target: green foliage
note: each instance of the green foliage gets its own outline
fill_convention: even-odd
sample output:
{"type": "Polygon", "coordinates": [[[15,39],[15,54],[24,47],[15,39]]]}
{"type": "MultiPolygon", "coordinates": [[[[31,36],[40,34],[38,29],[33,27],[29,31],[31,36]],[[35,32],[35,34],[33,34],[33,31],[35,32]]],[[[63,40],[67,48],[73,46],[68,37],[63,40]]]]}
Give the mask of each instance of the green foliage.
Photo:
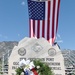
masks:
{"type": "Polygon", "coordinates": [[[37,70],[40,75],[54,75],[53,72],[52,72],[50,67],[45,63],[41,62],[38,60],[34,60],[34,64],[36,67],[39,66],[41,67],[38,69],[37,70]]]}
{"type": "Polygon", "coordinates": [[[17,68],[16,71],[16,75],[21,75],[21,74],[23,71],[23,69],[19,68],[17,68]]]}
{"type": "MultiPolygon", "coordinates": [[[[51,70],[51,69],[47,64],[42,62],[39,60],[34,60],[33,63],[34,61],[35,68],[39,74],[40,75],[54,75],[52,71],[51,70]],[[39,66],[39,68],[36,67],[39,66]]],[[[19,68],[17,68],[16,71],[16,75],[21,75],[21,74],[23,71],[23,69],[19,68]]]]}

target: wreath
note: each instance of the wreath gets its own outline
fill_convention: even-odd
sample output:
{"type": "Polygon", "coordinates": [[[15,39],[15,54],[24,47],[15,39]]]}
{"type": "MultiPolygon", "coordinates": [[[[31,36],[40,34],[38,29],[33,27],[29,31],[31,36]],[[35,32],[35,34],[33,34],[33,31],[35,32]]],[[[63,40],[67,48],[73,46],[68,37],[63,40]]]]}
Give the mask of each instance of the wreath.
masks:
{"type": "Polygon", "coordinates": [[[30,62],[30,60],[25,61],[24,58],[23,60],[19,62],[19,66],[16,70],[16,75],[21,75],[21,73],[24,73],[24,75],[54,75],[52,71],[51,70],[51,69],[47,64],[42,62],[39,60],[35,60],[30,62]]]}

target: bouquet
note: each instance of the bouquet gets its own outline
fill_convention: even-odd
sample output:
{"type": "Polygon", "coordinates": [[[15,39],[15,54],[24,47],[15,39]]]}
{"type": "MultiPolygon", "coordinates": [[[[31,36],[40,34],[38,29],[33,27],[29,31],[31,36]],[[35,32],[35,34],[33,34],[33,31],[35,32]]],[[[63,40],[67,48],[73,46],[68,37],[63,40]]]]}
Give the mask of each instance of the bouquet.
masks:
{"type": "Polygon", "coordinates": [[[51,69],[47,64],[42,62],[39,60],[29,61],[31,60],[26,60],[26,62],[23,58],[23,60],[19,62],[19,66],[16,70],[16,75],[21,75],[21,73],[24,73],[24,75],[54,75],[52,71],[51,70],[51,69]]]}

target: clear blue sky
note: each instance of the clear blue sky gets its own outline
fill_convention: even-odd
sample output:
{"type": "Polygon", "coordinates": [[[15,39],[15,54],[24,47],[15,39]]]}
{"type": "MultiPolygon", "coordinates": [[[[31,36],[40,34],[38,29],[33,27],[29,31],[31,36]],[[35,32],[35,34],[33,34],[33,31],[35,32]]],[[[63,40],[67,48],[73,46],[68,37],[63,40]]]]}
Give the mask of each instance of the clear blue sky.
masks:
{"type": "MultiPolygon", "coordinates": [[[[0,0],[0,41],[19,41],[25,37],[28,37],[29,36],[28,17],[27,1],[28,0],[0,0]]],[[[75,50],[75,0],[61,0],[60,9],[59,20],[59,24],[57,37],[56,41],[57,41],[61,48],[62,49],[70,49],[75,50]]]]}

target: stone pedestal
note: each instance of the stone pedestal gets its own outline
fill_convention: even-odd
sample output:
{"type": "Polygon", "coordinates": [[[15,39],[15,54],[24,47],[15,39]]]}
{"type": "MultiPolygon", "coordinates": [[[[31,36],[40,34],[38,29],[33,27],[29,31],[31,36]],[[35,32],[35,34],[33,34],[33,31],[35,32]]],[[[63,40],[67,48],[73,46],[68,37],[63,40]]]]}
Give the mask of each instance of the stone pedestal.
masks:
{"type": "Polygon", "coordinates": [[[13,49],[11,54],[9,58],[9,66],[8,75],[16,75],[16,72],[15,71],[18,66],[19,61],[21,61],[23,59],[27,60],[28,59],[32,60],[37,59],[39,59],[44,62],[48,63],[48,65],[52,68],[52,72],[53,71],[55,75],[65,75],[64,63],[64,59],[59,48],[57,44],[53,46],[50,46],[49,42],[47,41],[43,38],[38,39],[32,38],[26,38],[28,37],[25,38],[19,42],[18,46],[15,46],[13,49]]]}

